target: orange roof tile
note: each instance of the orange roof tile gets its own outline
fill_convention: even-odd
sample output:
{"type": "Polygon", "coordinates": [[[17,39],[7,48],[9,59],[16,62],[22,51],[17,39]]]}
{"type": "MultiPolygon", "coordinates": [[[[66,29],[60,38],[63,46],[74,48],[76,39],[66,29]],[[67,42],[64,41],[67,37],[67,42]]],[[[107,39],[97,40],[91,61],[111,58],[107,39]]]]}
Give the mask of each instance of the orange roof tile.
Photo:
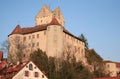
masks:
{"type": "Polygon", "coordinates": [[[49,25],[60,25],[61,27],[61,24],[59,24],[58,20],[54,17],[50,23],[49,25]]]}
{"type": "Polygon", "coordinates": [[[20,25],[17,25],[15,29],[13,30],[12,34],[21,34],[22,32],[20,25]]]}

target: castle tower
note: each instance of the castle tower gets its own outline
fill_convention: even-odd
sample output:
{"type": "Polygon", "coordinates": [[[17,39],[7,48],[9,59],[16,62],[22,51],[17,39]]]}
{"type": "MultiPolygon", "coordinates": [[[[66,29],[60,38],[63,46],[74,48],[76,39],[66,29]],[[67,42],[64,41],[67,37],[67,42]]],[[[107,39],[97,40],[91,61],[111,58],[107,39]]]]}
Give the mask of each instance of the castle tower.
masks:
{"type": "Polygon", "coordinates": [[[37,13],[36,20],[36,25],[37,25],[49,24],[51,22],[53,18],[55,18],[59,21],[57,22],[63,26],[64,26],[64,18],[61,12],[59,7],[57,8],[53,11],[51,11],[49,7],[45,5],[44,5],[38,14],[37,13]]]}
{"type": "Polygon", "coordinates": [[[52,18],[52,13],[49,8],[48,6],[44,5],[38,14],[37,13],[36,20],[36,25],[41,25],[50,23],[52,18]]]}
{"type": "Polygon", "coordinates": [[[60,58],[62,56],[63,50],[63,26],[62,28],[61,24],[59,24],[56,18],[53,18],[50,24],[47,28],[47,39],[46,52],[48,56],[60,58]]]}
{"type": "Polygon", "coordinates": [[[63,27],[64,25],[64,18],[61,12],[60,7],[57,7],[53,12],[53,18],[54,16],[63,27]]]}

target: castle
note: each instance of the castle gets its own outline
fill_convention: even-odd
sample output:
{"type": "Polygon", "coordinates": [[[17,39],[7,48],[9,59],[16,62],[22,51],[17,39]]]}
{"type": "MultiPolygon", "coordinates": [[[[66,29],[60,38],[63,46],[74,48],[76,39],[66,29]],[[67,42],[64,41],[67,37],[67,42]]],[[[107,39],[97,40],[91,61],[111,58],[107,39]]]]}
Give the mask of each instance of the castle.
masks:
{"type": "Polygon", "coordinates": [[[75,56],[77,61],[78,61],[82,60],[84,64],[85,62],[86,64],[85,53],[85,45],[83,41],[71,33],[67,30],[65,29],[64,25],[65,23],[64,18],[59,7],[57,8],[53,11],[51,11],[49,7],[45,5],[41,8],[41,9],[39,13],[37,15],[35,19],[36,21],[36,25],[33,27],[31,27],[21,28],[20,25],[17,25],[14,30],[13,30],[11,34],[9,34],[8,38],[9,44],[8,57],[8,61],[12,61],[16,59],[17,58],[16,53],[16,51],[17,53],[19,48],[21,52],[22,50],[24,54],[24,60],[28,60],[30,56],[30,52],[31,53],[37,49],[39,48],[40,49],[45,52],[48,56],[49,57],[55,57],[60,58],[70,53],[71,57],[73,55],[75,56]]]}

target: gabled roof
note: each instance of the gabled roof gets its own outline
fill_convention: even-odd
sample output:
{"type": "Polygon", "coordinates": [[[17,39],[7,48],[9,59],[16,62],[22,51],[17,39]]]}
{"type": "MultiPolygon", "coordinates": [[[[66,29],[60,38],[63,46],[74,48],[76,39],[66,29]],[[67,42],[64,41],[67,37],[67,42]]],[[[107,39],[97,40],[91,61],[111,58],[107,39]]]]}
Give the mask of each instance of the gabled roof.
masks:
{"type": "Polygon", "coordinates": [[[48,77],[33,63],[35,62],[30,61],[26,61],[28,62],[21,63],[17,65],[9,67],[0,72],[0,75],[6,75],[5,78],[5,79],[10,78],[11,79],[17,75],[22,69],[30,63],[32,62],[37,68],[38,69],[40,70],[43,75],[45,75],[46,79],[48,77]],[[7,76],[6,73],[9,73],[7,76]],[[14,73],[14,74],[13,75],[13,73],[14,73]]]}
{"type": "Polygon", "coordinates": [[[14,66],[9,67],[3,70],[2,73],[3,74],[14,72],[17,72],[21,70],[25,65],[29,63],[29,61],[25,63],[24,63],[14,66]]]}

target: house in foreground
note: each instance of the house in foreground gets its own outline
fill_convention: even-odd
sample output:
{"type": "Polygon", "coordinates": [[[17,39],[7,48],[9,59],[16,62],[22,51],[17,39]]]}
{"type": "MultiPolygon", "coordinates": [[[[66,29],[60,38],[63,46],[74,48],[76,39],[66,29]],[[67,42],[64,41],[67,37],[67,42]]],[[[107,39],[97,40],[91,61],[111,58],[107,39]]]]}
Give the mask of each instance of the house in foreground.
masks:
{"type": "Polygon", "coordinates": [[[29,62],[22,63],[14,66],[11,65],[11,66],[7,68],[2,71],[1,71],[0,75],[0,79],[48,79],[44,73],[31,61],[27,61],[29,62]]]}

